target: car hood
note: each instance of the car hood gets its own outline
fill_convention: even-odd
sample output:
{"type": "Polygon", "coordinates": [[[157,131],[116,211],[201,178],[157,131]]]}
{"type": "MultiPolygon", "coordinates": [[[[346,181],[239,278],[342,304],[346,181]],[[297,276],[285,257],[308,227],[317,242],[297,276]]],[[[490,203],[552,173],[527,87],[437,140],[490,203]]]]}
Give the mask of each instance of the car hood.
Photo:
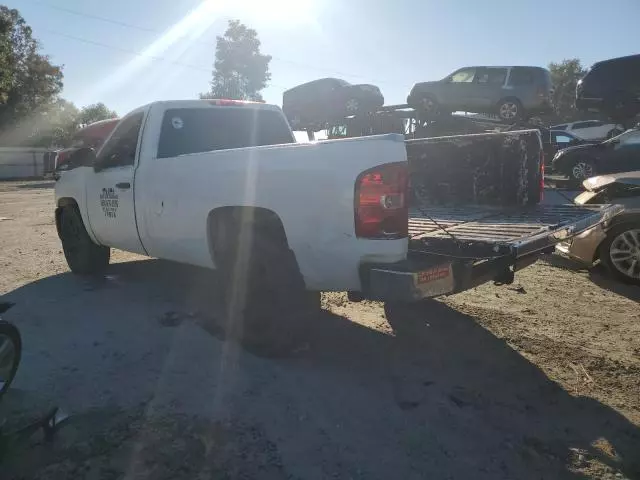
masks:
{"type": "Polygon", "coordinates": [[[640,171],[634,171],[632,172],[625,172],[592,177],[584,181],[583,185],[587,191],[599,191],[613,183],[617,183],[634,187],[640,187],[640,171]]]}
{"type": "Polygon", "coordinates": [[[594,147],[599,144],[590,143],[586,143],[584,144],[576,145],[568,147],[563,149],[558,152],[558,155],[563,155],[580,150],[584,151],[590,149],[594,149],[594,147]]]}
{"type": "Polygon", "coordinates": [[[437,81],[428,81],[416,83],[412,88],[412,92],[413,91],[421,89],[425,87],[429,87],[441,84],[443,82],[435,80],[437,81]]]}

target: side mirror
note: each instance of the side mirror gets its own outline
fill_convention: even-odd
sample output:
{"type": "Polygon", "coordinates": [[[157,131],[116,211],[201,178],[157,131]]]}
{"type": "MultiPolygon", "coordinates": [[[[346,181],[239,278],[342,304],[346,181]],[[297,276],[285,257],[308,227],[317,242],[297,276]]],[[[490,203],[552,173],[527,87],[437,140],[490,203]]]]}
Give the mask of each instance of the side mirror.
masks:
{"type": "Polygon", "coordinates": [[[69,163],[75,167],[86,166],[93,166],[96,158],[96,154],[94,149],[88,147],[84,147],[79,149],[70,156],[69,163]]]}

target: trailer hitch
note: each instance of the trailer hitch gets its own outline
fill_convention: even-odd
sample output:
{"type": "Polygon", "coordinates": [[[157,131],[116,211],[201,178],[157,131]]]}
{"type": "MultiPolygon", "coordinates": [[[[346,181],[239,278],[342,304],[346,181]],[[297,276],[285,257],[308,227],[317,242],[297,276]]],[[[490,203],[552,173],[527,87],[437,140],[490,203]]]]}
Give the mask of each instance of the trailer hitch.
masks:
{"type": "Polygon", "coordinates": [[[499,286],[505,285],[509,285],[513,283],[515,278],[515,273],[511,269],[507,268],[498,273],[494,279],[494,285],[499,286]]]}

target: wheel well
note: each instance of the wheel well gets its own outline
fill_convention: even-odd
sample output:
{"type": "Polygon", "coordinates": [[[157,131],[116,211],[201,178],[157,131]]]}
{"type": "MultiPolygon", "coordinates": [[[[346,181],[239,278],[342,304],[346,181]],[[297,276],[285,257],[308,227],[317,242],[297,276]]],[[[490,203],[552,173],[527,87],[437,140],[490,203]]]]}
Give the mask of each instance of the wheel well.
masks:
{"type": "MultiPolygon", "coordinates": [[[[622,226],[626,226],[628,224],[631,226],[636,225],[640,228],[640,213],[634,213],[630,214],[623,214],[613,218],[606,232],[607,236],[613,229],[617,229],[622,226]]],[[[604,239],[594,253],[594,261],[600,258],[601,247],[604,242],[604,239]]]]}
{"type": "Polygon", "coordinates": [[[76,200],[70,197],[65,197],[58,200],[57,207],[55,211],[55,218],[56,228],[59,236],[60,234],[60,229],[61,219],[63,208],[71,206],[78,208],[78,204],[77,204],[76,200]]]}
{"type": "Polygon", "coordinates": [[[522,105],[522,103],[517,97],[513,96],[506,96],[508,97],[504,97],[499,100],[496,105],[499,106],[504,102],[510,100],[508,101],[513,101],[517,102],[521,107],[522,105]]]}
{"type": "Polygon", "coordinates": [[[211,257],[215,263],[214,233],[216,226],[222,222],[226,223],[231,226],[232,230],[241,231],[249,227],[254,234],[258,232],[261,237],[268,237],[275,241],[280,242],[288,248],[288,242],[283,224],[279,216],[271,210],[259,207],[235,206],[228,206],[215,209],[209,212],[207,220],[207,238],[211,257]]]}

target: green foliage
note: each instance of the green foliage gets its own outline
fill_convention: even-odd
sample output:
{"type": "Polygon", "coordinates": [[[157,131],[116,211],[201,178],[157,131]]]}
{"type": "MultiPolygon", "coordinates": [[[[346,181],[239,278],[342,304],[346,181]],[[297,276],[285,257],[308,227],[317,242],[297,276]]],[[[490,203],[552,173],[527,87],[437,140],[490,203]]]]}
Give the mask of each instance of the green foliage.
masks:
{"type": "Polygon", "coordinates": [[[118,116],[116,112],[110,109],[104,104],[102,102],[86,106],[81,109],[77,117],[76,121],[79,126],[85,126],[98,121],[114,118],[118,116]]]}
{"type": "Polygon", "coordinates": [[[31,127],[33,123],[41,123],[43,113],[47,111],[56,100],[63,86],[62,81],[63,76],[61,67],[51,64],[48,56],[39,53],[39,45],[32,35],[32,31],[18,11],[4,6],[0,6],[0,142],[17,144],[21,143],[32,134],[31,127]]]}
{"type": "Polygon", "coordinates": [[[17,10],[0,5],[0,145],[59,146],[66,146],[77,129],[93,122],[118,116],[115,111],[110,110],[102,103],[86,106],[79,111],[74,104],[58,97],[63,85],[63,76],[61,67],[52,65],[46,55],[41,54],[37,40],[33,38],[32,31],[17,10]]]}
{"type": "Polygon", "coordinates": [[[260,49],[261,43],[258,38],[256,30],[248,28],[238,20],[230,20],[224,35],[217,37],[216,56],[210,92],[200,95],[201,98],[224,98],[244,100],[263,100],[260,91],[265,88],[271,77],[269,70],[269,63],[272,56],[261,54],[260,49]]]}
{"type": "Polygon", "coordinates": [[[98,121],[117,117],[117,113],[107,107],[103,103],[99,103],[86,106],[79,110],[74,104],[63,99],[58,99],[37,117],[40,121],[31,122],[33,129],[28,144],[32,146],[53,147],[51,146],[64,147],[69,146],[74,133],[79,129],[85,126],[98,121]]]}
{"type": "Polygon", "coordinates": [[[556,115],[560,121],[570,121],[580,119],[582,115],[575,109],[575,94],[577,83],[586,73],[586,69],[583,68],[579,59],[575,58],[573,59],[566,59],[558,63],[550,63],[548,66],[554,88],[553,102],[556,115]]]}

